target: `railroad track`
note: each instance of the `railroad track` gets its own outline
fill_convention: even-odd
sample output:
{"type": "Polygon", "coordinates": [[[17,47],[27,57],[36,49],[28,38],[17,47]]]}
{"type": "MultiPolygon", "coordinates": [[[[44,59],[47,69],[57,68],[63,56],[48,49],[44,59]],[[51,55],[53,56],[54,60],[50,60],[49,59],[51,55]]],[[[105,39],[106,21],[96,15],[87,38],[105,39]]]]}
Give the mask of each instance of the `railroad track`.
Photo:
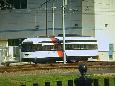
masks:
{"type": "Polygon", "coordinates": [[[61,64],[63,63],[59,64],[29,64],[17,65],[13,65],[6,67],[8,66],[1,66],[0,69],[0,73],[9,72],[13,72],[24,71],[28,71],[41,70],[45,70],[60,69],[77,69],[79,64],[83,63],[87,65],[89,69],[95,69],[93,68],[97,69],[101,69],[99,68],[103,69],[107,68],[111,69],[109,68],[115,68],[115,62],[75,62],[77,63],[73,63],[61,64]]]}

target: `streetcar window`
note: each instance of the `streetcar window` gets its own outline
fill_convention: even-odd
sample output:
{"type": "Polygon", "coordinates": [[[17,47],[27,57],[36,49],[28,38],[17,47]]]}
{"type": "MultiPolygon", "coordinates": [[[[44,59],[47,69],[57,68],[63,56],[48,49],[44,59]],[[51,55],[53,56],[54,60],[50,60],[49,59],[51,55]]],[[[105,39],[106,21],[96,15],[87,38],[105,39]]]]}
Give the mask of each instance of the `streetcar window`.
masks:
{"type": "MultiPolygon", "coordinates": [[[[30,44],[22,44],[21,49],[22,52],[29,52],[42,51],[50,51],[59,50],[63,50],[63,45],[61,44],[62,45],[57,44],[53,45],[46,45],[42,46],[42,44],[32,44],[28,43],[30,44]]],[[[66,44],[65,47],[66,50],[93,50],[97,49],[97,44],[66,44]]]]}
{"type": "Polygon", "coordinates": [[[29,44],[23,44],[21,50],[23,52],[31,52],[32,48],[33,47],[29,44]]]}
{"type": "Polygon", "coordinates": [[[54,49],[54,46],[53,45],[46,45],[42,46],[42,51],[51,51],[49,50],[54,49]]]}
{"type": "Polygon", "coordinates": [[[66,44],[65,48],[67,49],[65,50],[92,50],[97,49],[97,45],[95,44],[66,44]]]}
{"type": "Polygon", "coordinates": [[[57,45],[46,45],[42,46],[42,51],[48,51],[61,50],[62,49],[61,45],[55,44],[57,45]]]}
{"type": "Polygon", "coordinates": [[[87,49],[92,50],[97,49],[97,45],[95,44],[91,44],[93,45],[86,45],[86,49],[89,50],[87,49]]]}
{"type": "Polygon", "coordinates": [[[22,44],[21,47],[21,51],[24,52],[32,52],[36,51],[41,50],[41,45],[39,44],[22,44]]]}

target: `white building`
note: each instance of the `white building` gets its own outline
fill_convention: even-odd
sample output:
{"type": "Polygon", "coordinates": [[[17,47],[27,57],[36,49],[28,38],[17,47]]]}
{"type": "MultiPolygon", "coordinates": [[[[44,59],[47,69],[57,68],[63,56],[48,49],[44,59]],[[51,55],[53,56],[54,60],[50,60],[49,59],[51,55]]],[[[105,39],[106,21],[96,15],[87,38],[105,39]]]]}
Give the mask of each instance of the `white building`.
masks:
{"type": "Polygon", "coordinates": [[[115,43],[115,38],[114,40],[115,34],[115,24],[114,26],[115,22],[114,24],[115,18],[115,5],[114,7],[115,1],[113,0],[95,0],[95,36],[98,40],[99,46],[99,52],[100,60],[104,60],[108,61],[109,60],[114,60],[115,62],[115,45],[114,47],[115,43]]]}

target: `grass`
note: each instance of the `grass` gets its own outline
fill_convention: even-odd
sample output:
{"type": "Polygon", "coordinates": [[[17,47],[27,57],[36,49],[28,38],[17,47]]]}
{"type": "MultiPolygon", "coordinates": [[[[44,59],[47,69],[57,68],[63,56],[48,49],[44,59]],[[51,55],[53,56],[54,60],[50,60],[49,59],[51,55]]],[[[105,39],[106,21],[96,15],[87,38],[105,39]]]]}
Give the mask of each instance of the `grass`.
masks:
{"type": "Polygon", "coordinates": [[[56,81],[60,81],[59,80],[63,81],[63,85],[66,86],[67,86],[67,80],[71,80],[70,79],[72,80],[76,78],[76,76],[72,75],[74,76],[70,75],[72,76],[68,75],[69,76],[63,75],[40,75],[42,76],[38,75],[38,76],[33,75],[30,75],[26,76],[18,76],[14,77],[16,76],[10,77],[0,77],[0,86],[9,86],[10,83],[10,86],[20,86],[22,82],[23,83],[26,83],[27,86],[32,86],[32,82],[33,84],[35,82],[40,84],[40,86],[44,86],[45,81],[50,81],[51,85],[52,86],[56,86],[56,81]]]}
{"type": "MultiPolygon", "coordinates": [[[[22,83],[26,83],[26,86],[32,86],[33,83],[39,83],[40,86],[46,86],[44,85],[45,81],[50,81],[50,86],[56,86],[56,81],[60,81],[61,80],[63,85],[61,86],[68,86],[67,83],[68,80],[73,80],[78,77],[76,74],[65,74],[57,73],[51,74],[53,73],[49,74],[51,73],[41,74],[35,74],[30,72],[30,75],[29,72],[24,73],[26,74],[14,73],[12,73],[8,74],[10,73],[2,74],[0,76],[0,86],[21,86],[22,83]]],[[[110,86],[114,86],[115,81],[114,81],[115,79],[112,78],[115,78],[115,75],[113,74],[93,74],[91,75],[87,75],[87,77],[89,77],[99,79],[99,86],[104,86],[104,78],[109,78],[110,80],[110,86]]]]}

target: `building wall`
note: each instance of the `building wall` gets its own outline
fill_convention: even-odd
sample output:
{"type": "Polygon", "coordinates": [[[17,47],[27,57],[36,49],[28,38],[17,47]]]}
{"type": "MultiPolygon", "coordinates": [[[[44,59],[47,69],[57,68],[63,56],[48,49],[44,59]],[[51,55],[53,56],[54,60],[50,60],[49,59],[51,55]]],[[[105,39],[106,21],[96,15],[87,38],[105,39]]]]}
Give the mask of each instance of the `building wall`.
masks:
{"type": "Polygon", "coordinates": [[[7,57],[8,53],[8,44],[7,40],[4,40],[0,39],[0,66],[1,64],[6,57],[7,57]]]}
{"type": "Polygon", "coordinates": [[[113,52],[113,57],[111,58],[110,59],[108,51],[100,51],[99,54],[99,61],[115,61],[115,52],[113,52]]]}
{"type": "MultiPolygon", "coordinates": [[[[4,10],[0,10],[0,38],[18,38],[33,37],[42,35],[46,35],[46,5],[44,4],[44,0],[28,0],[27,3],[27,9],[16,9],[4,10]],[[38,26],[38,29],[36,29],[36,26],[38,26]]],[[[65,9],[65,23],[66,33],[73,34],[86,35],[90,36],[94,36],[94,30],[90,30],[90,29],[94,28],[94,17],[91,15],[87,15],[83,14],[83,9],[84,11],[86,7],[86,11],[85,11],[87,14],[87,7],[85,3],[91,8],[90,11],[92,14],[93,12],[92,8],[93,9],[94,8],[93,5],[95,3],[91,3],[92,0],[68,0],[68,3],[65,9]],[[90,35],[88,32],[90,31],[90,35]],[[86,30],[87,28],[88,30],[86,30]],[[89,6],[90,5],[92,6],[89,6]]],[[[56,7],[54,12],[55,14],[54,25],[55,23],[55,35],[62,34],[62,0],[57,0],[54,2],[54,6],[56,7]]],[[[47,29],[48,27],[47,33],[48,35],[52,35],[53,34],[52,29],[52,21],[53,23],[52,16],[52,2],[48,2],[47,7],[48,5],[47,11],[48,9],[47,18],[47,29]]]]}
{"type": "MultiPolygon", "coordinates": [[[[96,33],[95,37],[97,38],[99,46],[99,50],[100,52],[103,51],[107,51],[107,52],[108,55],[109,50],[109,44],[113,44],[114,48],[113,49],[115,49],[115,38],[114,40],[115,35],[114,32],[115,34],[115,29],[113,28],[115,28],[114,24],[115,18],[115,5],[114,7],[115,1],[113,0],[95,0],[95,35],[96,33]]],[[[104,56],[105,58],[109,56],[107,55],[106,56],[104,56]]],[[[100,58],[102,58],[101,56],[103,55],[101,55],[100,58]]],[[[115,54],[114,57],[115,59],[115,54]]],[[[114,51],[115,51],[115,50],[112,50],[114,51]]]]}
{"type": "Polygon", "coordinates": [[[8,45],[7,40],[0,40],[0,47],[8,47],[8,45]]]}
{"type": "Polygon", "coordinates": [[[95,13],[94,15],[95,11],[94,4],[94,0],[83,0],[82,5],[82,35],[87,36],[95,36],[95,13]]]}

